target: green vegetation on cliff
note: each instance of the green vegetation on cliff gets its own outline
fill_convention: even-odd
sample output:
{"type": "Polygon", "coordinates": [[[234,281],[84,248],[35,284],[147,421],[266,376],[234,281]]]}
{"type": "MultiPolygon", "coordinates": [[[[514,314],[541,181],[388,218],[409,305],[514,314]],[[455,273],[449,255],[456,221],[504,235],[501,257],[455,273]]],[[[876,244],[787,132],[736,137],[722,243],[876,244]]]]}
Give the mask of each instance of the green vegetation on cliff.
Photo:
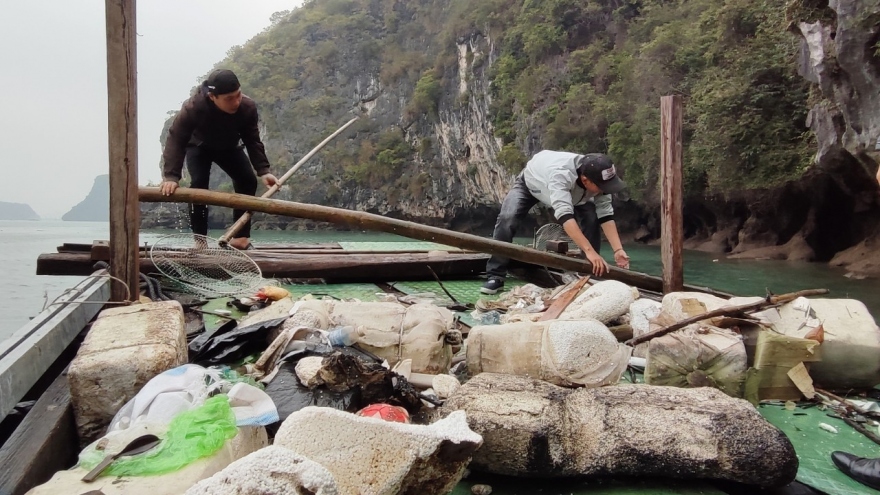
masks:
{"type": "Polygon", "coordinates": [[[744,0],[620,1],[542,0],[522,3],[514,20],[502,28],[502,54],[494,69],[494,113],[497,134],[509,143],[523,143],[522,123],[528,115],[537,115],[532,128],[547,148],[608,152],[622,165],[635,197],[652,195],[659,165],[659,97],[677,93],[685,97],[686,186],[689,193],[724,193],[739,189],[769,187],[799,176],[808,165],[814,149],[805,125],[809,84],[796,73],[797,40],[786,31],[785,2],[744,0]]]}
{"type": "MultiPolygon", "coordinates": [[[[479,36],[491,48],[468,53],[468,79],[484,73],[491,82],[491,119],[501,146],[491,154],[504,171],[515,173],[538,148],[610,153],[620,165],[636,200],[656,202],[656,181],[659,162],[659,97],[678,93],[685,97],[686,189],[691,195],[718,194],[774,186],[800,175],[809,166],[815,147],[805,125],[811,86],[797,74],[797,39],[788,32],[785,0],[480,0],[310,0],[294,11],[275,14],[272,26],[217,64],[237,71],[246,92],[259,102],[269,156],[278,172],[288,169],[303,153],[342,123],[359,103],[370,104],[381,91],[395,95],[358,124],[355,136],[339,140],[326,149],[312,173],[300,181],[301,199],[332,204],[353,203],[356,190],[391,206],[406,198],[420,200],[432,184],[453,173],[440,165],[442,149],[432,126],[444,115],[464,115],[471,94],[459,92],[460,45],[479,36]]],[[[452,183],[475,175],[476,163],[452,183]]]]}

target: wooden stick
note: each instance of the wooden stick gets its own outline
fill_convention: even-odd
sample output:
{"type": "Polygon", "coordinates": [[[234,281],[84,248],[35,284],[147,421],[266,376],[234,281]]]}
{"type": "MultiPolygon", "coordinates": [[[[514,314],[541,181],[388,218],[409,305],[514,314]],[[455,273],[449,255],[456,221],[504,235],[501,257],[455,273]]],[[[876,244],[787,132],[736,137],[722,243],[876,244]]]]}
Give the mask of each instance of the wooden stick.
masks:
{"type": "Polygon", "coordinates": [[[633,346],[643,343],[675,331],[694,323],[719,316],[725,316],[749,311],[753,311],[765,308],[765,307],[788,302],[798,298],[826,294],[830,292],[826,289],[811,289],[775,296],[770,296],[766,299],[762,301],[736,306],[722,308],[689,318],[669,326],[626,341],[626,344],[633,346]]]}
{"type": "Polygon", "coordinates": [[[661,251],[664,293],[680,291],[684,284],[682,255],[683,245],[683,234],[682,139],[682,98],[678,95],[661,97],[661,251]]]}
{"type": "Polygon", "coordinates": [[[580,291],[589,280],[590,276],[585,276],[580,279],[570,288],[564,293],[557,297],[550,306],[539,319],[539,321],[544,321],[556,319],[568,306],[579,293],[580,291]]]}
{"type": "MultiPolygon", "coordinates": [[[[283,185],[286,180],[319,151],[331,141],[359,119],[355,117],[321,142],[300,160],[287,172],[282,177],[277,180],[276,184],[269,188],[261,197],[268,198],[274,195],[283,185]]],[[[227,245],[229,240],[249,221],[252,215],[250,211],[247,211],[228,229],[218,241],[221,246],[227,245]]]]}
{"type": "Polygon", "coordinates": [[[453,302],[453,303],[460,304],[458,300],[447,290],[434,270],[430,266],[426,266],[440,287],[444,292],[453,302]]]}
{"type": "Polygon", "coordinates": [[[842,417],[843,421],[850,426],[879,445],[880,445],[880,438],[875,434],[861,425],[855,421],[845,417],[842,417]]]}
{"type": "Polygon", "coordinates": [[[828,391],[821,389],[817,388],[816,391],[817,392],[839,402],[845,407],[851,409],[857,413],[864,416],[871,417],[876,417],[880,416],[880,413],[873,412],[865,410],[861,408],[847,399],[834,394],[828,391]]]}
{"type": "MultiPolygon", "coordinates": [[[[140,220],[139,204],[137,200],[138,164],[136,34],[136,0],[105,0],[107,61],[109,165],[109,229],[111,242],[109,247],[110,273],[115,279],[123,281],[135,296],[139,282],[138,260],[139,256],[138,240],[140,220]]],[[[124,301],[129,290],[121,284],[115,282],[111,287],[111,301],[124,301]]]]}
{"type": "Polygon", "coordinates": [[[847,416],[852,411],[863,416],[870,417],[876,414],[864,410],[847,400],[825,390],[820,389],[816,389],[817,394],[824,396],[823,400],[830,402],[830,399],[836,400],[839,403],[836,405],[828,403],[831,407],[835,407],[841,413],[840,418],[848,425],[871,440],[880,445],[880,438],[875,434],[847,416]]]}
{"type": "MultiPolygon", "coordinates": [[[[201,189],[179,188],[170,196],[163,196],[158,187],[141,187],[139,191],[140,200],[146,202],[172,202],[206,204],[301,218],[346,225],[362,230],[382,231],[410,238],[493,254],[533,264],[584,273],[592,273],[592,265],[585,259],[572,258],[500,241],[363,212],[352,211],[319,205],[312,205],[201,189]]],[[[642,273],[611,267],[605,278],[616,280],[657,293],[662,290],[662,282],[659,278],[642,273]]],[[[730,294],[703,287],[685,285],[685,290],[706,293],[727,298],[730,294]]]]}

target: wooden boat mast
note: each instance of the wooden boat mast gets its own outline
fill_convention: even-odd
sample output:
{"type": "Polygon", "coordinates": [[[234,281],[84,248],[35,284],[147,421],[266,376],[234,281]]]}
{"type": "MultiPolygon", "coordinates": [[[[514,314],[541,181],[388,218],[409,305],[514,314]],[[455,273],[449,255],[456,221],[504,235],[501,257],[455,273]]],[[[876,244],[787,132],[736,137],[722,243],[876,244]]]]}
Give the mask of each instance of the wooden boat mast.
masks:
{"type": "Polygon", "coordinates": [[[137,190],[138,184],[137,133],[136,30],[136,0],[105,0],[107,55],[109,174],[110,203],[109,208],[110,252],[110,275],[116,279],[112,285],[111,301],[123,301],[128,297],[136,300],[139,286],[139,253],[138,249],[140,217],[137,190]],[[127,288],[117,281],[124,281],[127,288]]]}

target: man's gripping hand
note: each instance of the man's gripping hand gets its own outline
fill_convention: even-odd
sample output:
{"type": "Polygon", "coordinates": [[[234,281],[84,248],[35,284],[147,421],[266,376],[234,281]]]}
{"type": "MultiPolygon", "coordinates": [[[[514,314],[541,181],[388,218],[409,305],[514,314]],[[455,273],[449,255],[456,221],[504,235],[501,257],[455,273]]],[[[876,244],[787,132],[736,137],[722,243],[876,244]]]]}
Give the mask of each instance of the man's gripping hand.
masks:
{"type": "Polygon", "coordinates": [[[170,196],[175,192],[178,187],[178,182],[168,180],[164,180],[160,186],[160,190],[163,196],[170,196]]]}
{"type": "Polygon", "coordinates": [[[271,187],[277,184],[278,180],[273,174],[269,173],[268,173],[261,176],[260,177],[267,188],[271,187]]]}

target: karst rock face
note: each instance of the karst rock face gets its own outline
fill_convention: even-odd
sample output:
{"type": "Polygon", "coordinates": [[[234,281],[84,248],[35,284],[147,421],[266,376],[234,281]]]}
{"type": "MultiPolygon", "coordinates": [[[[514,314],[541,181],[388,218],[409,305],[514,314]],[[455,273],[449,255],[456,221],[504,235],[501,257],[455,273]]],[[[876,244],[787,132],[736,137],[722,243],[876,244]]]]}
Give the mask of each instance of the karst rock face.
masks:
{"type": "MultiPolygon", "coordinates": [[[[586,32],[571,31],[570,48],[519,61],[532,86],[546,90],[513,91],[510,103],[499,92],[514,54],[508,44],[526,24],[518,14],[496,19],[491,26],[468,23],[475,8],[454,9],[456,2],[389,2],[356,0],[342,17],[332,5],[310,1],[290,14],[274,16],[273,25],[241,47],[234,48],[219,64],[236,70],[245,91],[259,103],[262,135],[275,175],[281,175],[335,129],[357,114],[359,122],[313,157],[274,198],[369,212],[482,235],[490,234],[502,200],[527,157],[552,144],[546,117],[569,107],[558,87],[576,66],[575,52],[590,54],[592,35],[605,32],[613,42],[595,53],[624,52],[631,35],[620,22],[637,24],[644,13],[629,12],[626,20],[617,20],[612,11],[578,14],[595,21],[586,32]]],[[[786,57],[776,69],[810,85],[808,97],[780,113],[810,109],[792,122],[808,140],[803,167],[784,179],[688,195],[684,202],[685,247],[740,257],[832,262],[860,275],[880,276],[880,236],[880,196],[875,176],[880,158],[880,107],[878,42],[880,38],[880,0],[778,0],[785,19],[766,27],[784,35],[776,40],[801,55],[786,57]],[[815,164],[806,164],[815,149],[815,164]]],[[[615,198],[615,220],[627,239],[649,242],[660,237],[657,181],[627,177],[627,159],[617,157],[634,199],[615,198]]],[[[186,207],[142,207],[142,227],[186,227],[186,207]]],[[[326,228],[327,224],[256,213],[253,227],[268,230],[308,230],[326,228]]],[[[231,224],[231,210],[210,207],[210,226],[221,230],[231,224]]],[[[538,225],[553,221],[550,211],[538,209],[540,215],[518,231],[528,236],[538,225]]],[[[230,181],[218,170],[212,175],[211,188],[232,192],[230,181]]],[[[684,109],[693,116],[701,108],[692,101],[684,109]]],[[[624,119],[625,112],[612,115],[606,125],[624,119]]],[[[746,9],[745,19],[766,14],[746,9]]],[[[649,154],[628,160],[652,162],[649,154]]],[[[766,130],[752,125],[756,136],[766,130]]],[[[163,144],[170,119],[160,136],[163,144]]],[[[524,6],[510,4],[518,13],[524,6]]]]}
{"type": "MultiPolygon", "coordinates": [[[[841,162],[858,162],[870,173],[876,172],[880,150],[880,59],[878,53],[880,37],[880,0],[831,0],[823,10],[814,8],[793,21],[792,28],[802,35],[799,71],[804,78],[817,85],[822,98],[811,110],[808,123],[816,134],[818,145],[818,163],[822,168],[834,169],[841,162]]],[[[801,1],[806,4],[819,2],[801,1]]]]}

